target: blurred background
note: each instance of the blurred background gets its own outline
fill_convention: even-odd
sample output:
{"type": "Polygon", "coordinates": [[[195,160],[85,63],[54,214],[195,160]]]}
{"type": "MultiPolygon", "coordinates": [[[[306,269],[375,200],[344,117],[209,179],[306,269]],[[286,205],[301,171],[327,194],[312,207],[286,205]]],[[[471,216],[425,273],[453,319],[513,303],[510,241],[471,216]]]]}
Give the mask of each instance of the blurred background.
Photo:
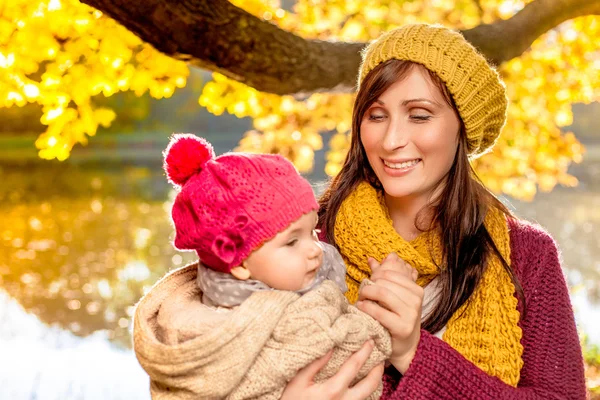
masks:
{"type": "MultiPolygon", "coordinates": [[[[297,96],[279,96],[260,92],[220,75],[194,68],[157,52],[102,13],[76,1],[0,1],[0,278],[0,399],[149,399],[148,381],[131,350],[131,320],[135,303],[164,273],[194,260],[194,254],[177,252],[172,246],[173,231],[169,215],[174,193],[162,172],[162,153],[172,132],[191,132],[208,138],[218,154],[235,149],[285,154],[309,178],[318,193],[339,168],[347,147],[352,94],[297,96]]],[[[564,22],[537,39],[528,52],[499,66],[512,98],[508,123],[494,152],[477,161],[475,167],[485,182],[519,216],[543,225],[559,243],[585,356],[588,388],[593,397],[600,393],[600,84],[600,16],[584,16],[564,22]]],[[[263,1],[231,2],[257,17],[308,38],[365,41],[398,24],[415,21],[440,22],[463,29],[511,17],[532,1],[383,1],[263,1]]]]}

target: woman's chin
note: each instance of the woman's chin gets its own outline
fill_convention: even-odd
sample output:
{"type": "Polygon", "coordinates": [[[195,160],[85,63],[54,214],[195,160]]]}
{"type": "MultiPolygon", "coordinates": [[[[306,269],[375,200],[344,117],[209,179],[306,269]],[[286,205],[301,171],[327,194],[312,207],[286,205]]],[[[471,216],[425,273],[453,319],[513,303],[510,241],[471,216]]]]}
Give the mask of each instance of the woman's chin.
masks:
{"type": "Polygon", "coordinates": [[[383,188],[386,195],[395,198],[403,198],[413,196],[418,192],[418,187],[415,185],[408,184],[408,182],[398,183],[400,182],[386,182],[385,179],[382,183],[383,188]]]}

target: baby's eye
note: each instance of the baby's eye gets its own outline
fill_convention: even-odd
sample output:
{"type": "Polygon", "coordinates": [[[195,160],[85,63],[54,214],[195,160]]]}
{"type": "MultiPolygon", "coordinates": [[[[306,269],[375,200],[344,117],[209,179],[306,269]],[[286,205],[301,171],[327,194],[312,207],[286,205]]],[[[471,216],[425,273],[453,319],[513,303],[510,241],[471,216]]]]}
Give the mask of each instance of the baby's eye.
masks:
{"type": "Polygon", "coordinates": [[[297,239],[293,239],[289,241],[285,244],[287,245],[285,246],[292,247],[297,243],[297,239]]]}

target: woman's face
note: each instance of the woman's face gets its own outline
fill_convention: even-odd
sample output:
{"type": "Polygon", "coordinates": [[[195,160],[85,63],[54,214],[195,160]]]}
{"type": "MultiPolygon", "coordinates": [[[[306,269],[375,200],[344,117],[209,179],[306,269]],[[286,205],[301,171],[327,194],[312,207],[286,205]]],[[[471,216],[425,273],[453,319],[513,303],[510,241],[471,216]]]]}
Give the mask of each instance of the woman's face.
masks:
{"type": "Polygon", "coordinates": [[[360,130],[360,138],[370,165],[383,186],[386,195],[396,198],[414,197],[427,199],[449,171],[452,165],[457,151],[460,122],[455,110],[446,102],[442,93],[432,81],[428,73],[423,67],[415,66],[409,70],[403,79],[392,84],[367,110],[362,119],[360,130]]]}

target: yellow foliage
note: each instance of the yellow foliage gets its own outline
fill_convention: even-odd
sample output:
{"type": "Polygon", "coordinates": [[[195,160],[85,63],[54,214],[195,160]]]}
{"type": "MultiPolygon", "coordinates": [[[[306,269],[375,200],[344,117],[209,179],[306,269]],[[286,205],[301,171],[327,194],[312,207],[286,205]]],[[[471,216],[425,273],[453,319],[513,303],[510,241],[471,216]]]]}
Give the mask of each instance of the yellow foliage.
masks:
{"type": "MultiPolygon", "coordinates": [[[[507,85],[510,101],[508,122],[493,152],[475,161],[474,165],[480,177],[494,192],[508,194],[518,199],[531,200],[537,191],[550,191],[558,184],[573,187],[578,181],[567,172],[570,163],[582,161],[584,149],[572,133],[564,133],[559,129],[572,123],[571,104],[578,102],[587,103],[600,100],[600,50],[597,46],[597,39],[600,35],[600,17],[590,16],[568,21],[537,39],[524,55],[501,66],[500,71],[507,85]]],[[[252,117],[255,129],[247,133],[240,145],[241,150],[277,152],[288,156],[303,170],[312,163],[313,156],[303,139],[305,134],[318,136],[320,132],[334,131],[326,157],[326,173],[331,176],[339,172],[348,148],[353,95],[314,95],[305,100],[295,100],[289,96],[280,97],[261,93],[216,74],[214,80],[202,94],[200,103],[220,110],[252,117]],[[299,132],[300,141],[291,140],[289,132],[299,132]],[[219,98],[214,93],[227,93],[219,98]]],[[[429,1],[365,0],[299,0],[294,7],[294,13],[286,13],[285,17],[270,20],[283,28],[307,38],[367,41],[388,30],[406,23],[418,22],[441,23],[460,29],[467,29],[481,24],[511,17],[531,1],[513,0],[433,0],[429,1]]],[[[281,11],[279,2],[255,0],[251,2],[233,1],[258,17],[274,15],[281,11]]]]}
{"type": "Polygon", "coordinates": [[[219,115],[226,110],[240,118],[249,117],[253,118],[255,130],[246,133],[237,150],[252,152],[265,152],[282,154],[291,160],[302,173],[312,171],[314,151],[323,148],[321,132],[337,130],[346,133],[349,125],[352,102],[352,96],[334,96],[326,94],[314,94],[304,101],[297,101],[291,96],[280,96],[264,93],[215,73],[212,81],[204,86],[199,103],[213,113],[219,115]]]}
{"type": "Polygon", "coordinates": [[[141,96],[147,91],[155,98],[171,97],[176,87],[184,87],[189,72],[186,64],[161,54],[117,23],[100,12],[75,0],[0,0],[0,107],[23,106],[28,103],[38,103],[43,111],[41,122],[49,128],[35,141],[41,158],[64,160],[68,157],[73,146],[78,143],[85,144],[88,136],[94,136],[99,126],[108,127],[116,117],[113,110],[95,107],[93,97],[99,95],[110,96],[118,92],[130,90],[141,96]]]}
{"type": "Polygon", "coordinates": [[[496,192],[503,192],[520,199],[531,200],[536,192],[536,183],[539,190],[547,192],[552,190],[556,184],[574,186],[578,181],[566,172],[570,164],[582,160],[584,149],[572,133],[562,133],[559,128],[572,124],[571,104],[578,102],[588,103],[600,99],[600,50],[592,38],[600,38],[600,17],[583,17],[565,23],[556,29],[544,35],[534,42],[530,52],[503,65],[500,70],[507,84],[510,104],[507,124],[493,152],[475,162],[475,168],[489,187],[496,192]]]}
{"type": "MultiPolygon", "coordinates": [[[[132,90],[139,96],[147,91],[155,98],[170,97],[177,87],[185,86],[188,73],[186,65],[160,54],[109,18],[75,0],[0,0],[0,107],[21,106],[34,101],[43,107],[42,123],[49,127],[36,143],[42,158],[66,159],[74,144],[86,142],[87,136],[94,135],[99,125],[108,126],[116,116],[112,110],[94,107],[92,98],[100,94],[109,96],[120,91],[132,90]]],[[[500,71],[506,82],[510,99],[508,122],[493,152],[475,161],[474,165],[479,175],[492,190],[523,199],[531,199],[538,190],[549,191],[558,184],[572,186],[578,182],[566,172],[571,163],[581,161],[585,149],[572,134],[559,130],[572,122],[571,103],[600,101],[600,51],[596,42],[600,36],[600,16],[588,16],[569,21],[541,36],[524,55],[501,66],[500,71]]],[[[312,170],[314,151],[323,148],[322,133],[332,132],[326,157],[326,174],[336,175],[348,150],[353,94],[334,95],[318,93],[304,99],[266,94],[215,73],[212,81],[206,84],[198,103],[217,116],[225,112],[241,117],[252,117],[255,128],[244,135],[237,149],[246,151],[279,153],[291,159],[302,173],[312,170]]],[[[442,23],[460,30],[511,17],[531,0],[297,0],[292,12],[282,10],[280,0],[230,0],[234,4],[263,19],[306,38],[367,41],[394,27],[411,22],[442,23]]]]}

